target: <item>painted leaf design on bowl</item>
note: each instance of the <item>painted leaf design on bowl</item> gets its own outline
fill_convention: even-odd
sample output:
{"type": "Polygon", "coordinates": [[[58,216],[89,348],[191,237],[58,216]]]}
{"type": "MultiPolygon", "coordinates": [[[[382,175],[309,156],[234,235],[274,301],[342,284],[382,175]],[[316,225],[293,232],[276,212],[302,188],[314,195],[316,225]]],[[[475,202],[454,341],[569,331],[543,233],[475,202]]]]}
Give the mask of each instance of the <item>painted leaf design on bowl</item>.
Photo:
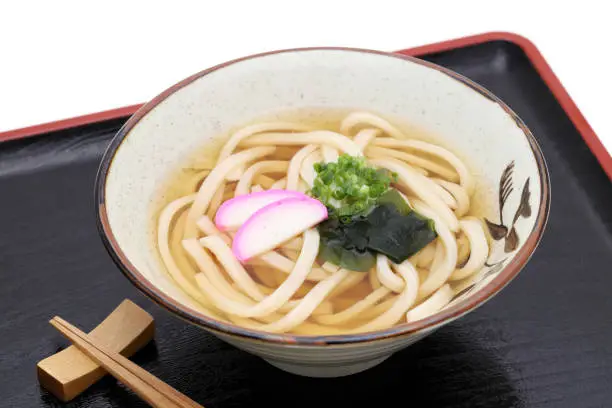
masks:
{"type": "MultiPolygon", "coordinates": [[[[498,192],[498,203],[499,223],[483,218],[491,237],[495,241],[503,242],[503,254],[509,254],[517,250],[521,242],[520,237],[516,228],[516,223],[521,219],[526,219],[530,218],[532,214],[530,182],[529,176],[525,181],[522,188],[519,203],[509,224],[504,221],[504,210],[508,202],[509,197],[514,193],[514,176],[515,162],[511,161],[504,169],[500,177],[498,192]]],[[[472,282],[465,287],[457,291],[451,303],[455,303],[461,299],[466,297],[478,287],[480,287],[485,280],[490,280],[500,272],[505,266],[506,262],[511,256],[507,255],[502,258],[494,261],[488,260],[483,271],[471,278],[472,282]]]]}
{"type": "Polygon", "coordinates": [[[506,225],[503,218],[504,208],[510,195],[514,192],[514,186],[513,179],[515,162],[511,161],[505,168],[500,178],[498,195],[499,205],[499,224],[492,221],[486,218],[484,219],[490,234],[493,239],[497,241],[504,240],[504,253],[510,253],[517,249],[520,243],[520,239],[515,227],[516,222],[521,218],[529,218],[532,213],[530,202],[531,193],[529,188],[530,178],[527,178],[523,186],[518,207],[510,224],[506,225]]]}

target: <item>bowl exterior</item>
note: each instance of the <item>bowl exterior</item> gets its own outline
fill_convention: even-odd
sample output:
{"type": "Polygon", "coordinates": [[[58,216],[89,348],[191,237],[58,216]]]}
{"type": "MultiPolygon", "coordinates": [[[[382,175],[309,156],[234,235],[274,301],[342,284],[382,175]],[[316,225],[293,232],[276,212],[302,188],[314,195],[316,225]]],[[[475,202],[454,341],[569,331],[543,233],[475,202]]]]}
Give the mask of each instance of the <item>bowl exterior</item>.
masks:
{"type": "Polygon", "coordinates": [[[394,338],[350,345],[330,345],[324,348],[261,342],[222,334],[215,334],[221,339],[238,348],[262,358],[272,365],[284,371],[301,376],[327,378],[340,377],[354,374],[364,371],[381,363],[390,357],[394,353],[409,346],[434,332],[435,328],[394,338]]]}

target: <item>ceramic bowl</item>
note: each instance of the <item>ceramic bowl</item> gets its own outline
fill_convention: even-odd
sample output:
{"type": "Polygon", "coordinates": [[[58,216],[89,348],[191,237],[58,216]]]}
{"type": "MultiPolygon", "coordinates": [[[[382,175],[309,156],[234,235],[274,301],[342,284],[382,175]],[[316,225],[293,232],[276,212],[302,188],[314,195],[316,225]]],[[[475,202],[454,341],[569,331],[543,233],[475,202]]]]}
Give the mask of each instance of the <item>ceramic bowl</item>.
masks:
{"type": "Polygon", "coordinates": [[[307,376],[330,377],[352,374],[377,365],[394,353],[480,306],[495,295],[520,272],[537,246],[545,227],[549,206],[549,179],[544,159],[534,137],[515,113],[487,90],[454,72],[418,59],[376,51],[340,48],[313,48],[276,51],[235,60],[200,72],[176,84],[142,107],[119,131],[103,158],[96,184],[96,201],[99,229],[108,250],[125,275],[150,298],[176,315],[237,347],[259,356],[283,370],[307,376]],[[229,129],[263,116],[272,117],[281,109],[314,108],[352,108],[397,117],[430,133],[468,162],[476,176],[478,197],[491,203],[484,216],[493,244],[486,266],[456,294],[452,302],[440,312],[425,319],[379,331],[352,335],[312,337],[254,331],[216,320],[202,313],[190,298],[175,286],[159,260],[154,240],[154,212],[161,193],[160,188],[192,153],[229,129]]]}

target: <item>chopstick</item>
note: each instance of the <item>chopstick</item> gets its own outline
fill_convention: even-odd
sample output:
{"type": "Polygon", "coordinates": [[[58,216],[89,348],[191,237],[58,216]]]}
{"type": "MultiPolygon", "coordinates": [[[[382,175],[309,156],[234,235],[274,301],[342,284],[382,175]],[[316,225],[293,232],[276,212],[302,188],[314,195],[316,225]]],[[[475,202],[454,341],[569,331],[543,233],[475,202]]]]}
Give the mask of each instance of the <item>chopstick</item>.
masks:
{"type": "Polygon", "coordinates": [[[101,366],[118,380],[130,388],[145,401],[154,407],[175,408],[203,407],[161,380],[132,362],[128,359],[98,343],[87,334],[58,316],[50,320],[50,324],[71,341],[80,350],[101,366]]]}

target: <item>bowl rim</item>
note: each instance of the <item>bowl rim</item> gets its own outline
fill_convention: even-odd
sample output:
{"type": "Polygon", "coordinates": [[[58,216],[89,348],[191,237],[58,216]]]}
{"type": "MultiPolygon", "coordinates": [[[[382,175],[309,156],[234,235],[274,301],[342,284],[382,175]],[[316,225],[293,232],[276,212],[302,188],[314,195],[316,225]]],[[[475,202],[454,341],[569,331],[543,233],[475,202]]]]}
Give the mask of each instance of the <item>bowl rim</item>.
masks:
{"type": "Polygon", "coordinates": [[[218,334],[257,342],[307,346],[348,345],[387,339],[408,335],[425,330],[431,330],[462,316],[483,304],[504,288],[522,269],[530,258],[540,242],[547,223],[550,207],[550,178],[547,166],[540,147],[532,133],[514,111],[490,91],[464,76],[439,65],[410,56],[368,49],[345,47],[302,47],[277,50],[254,54],[224,62],[194,74],[171,86],[138,109],[119,130],[105,151],[97,173],[94,192],[97,227],[105,247],[121,271],[139,290],[156,303],[184,320],[218,334]],[[162,292],[138,271],[121,249],[111,229],[106,209],[105,194],[108,173],[116,153],[133,128],[152,110],[168,97],[202,77],[228,66],[248,60],[284,53],[307,52],[311,51],[336,51],[375,54],[386,57],[399,59],[437,70],[466,86],[480,95],[498,104],[514,121],[526,137],[537,164],[540,186],[540,203],[534,225],[522,247],[494,279],[469,297],[454,305],[424,319],[411,323],[404,323],[387,329],[369,332],[341,335],[317,335],[313,336],[271,333],[242,327],[229,323],[222,322],[183,305],[162,292]]]}

